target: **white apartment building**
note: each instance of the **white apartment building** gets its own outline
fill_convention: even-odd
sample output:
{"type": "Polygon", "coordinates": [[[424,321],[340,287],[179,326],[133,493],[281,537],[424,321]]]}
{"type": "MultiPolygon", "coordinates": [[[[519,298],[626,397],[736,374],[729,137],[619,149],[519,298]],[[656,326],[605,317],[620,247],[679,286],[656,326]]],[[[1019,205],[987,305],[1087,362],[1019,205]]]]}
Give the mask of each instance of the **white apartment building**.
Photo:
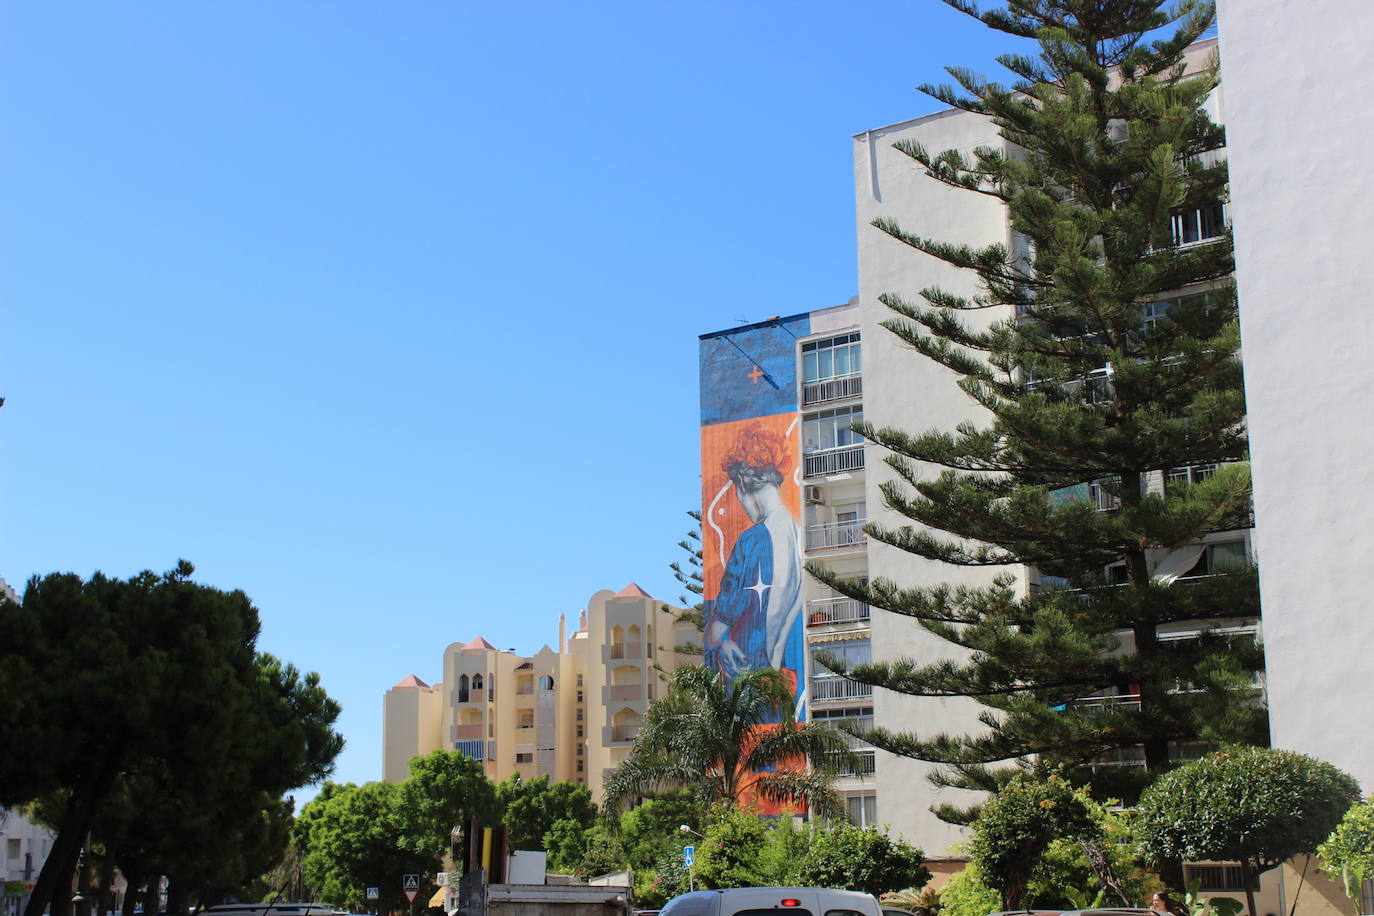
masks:
{"type": "MultiPolygon", "coordinates": [[[[3,873],[3,903],[0,907],[0,916],[18,916],[26,905],[42,867],[51,849],[55,836],[52,832],[30,821],[18,809],[0,809],[0,844],[4,850],[3,873]]],[[[7,588],[0,579],[0,592],[7,588]]]]}
{"type": "MultiPolygon", "coordinates": [[[[767,608],[739,611],[737,575],[757,551],[749,545],[770,520],[759,521],[732,495],[753,486],[747,462],[782,473],[781,501],[791,512],[801,557],[849,577],[887,578],[904,586],[988,583],[1000,570],[948,566],[867,541],[862,529],[868,520],[893,528],[910,522],[884,508],[880,487],[895,476],[883,461],[885,452],[848,432],[855,420],[917,432],[987,422],[949,370],[912,352],[880,324],[894,314],[878,298],[888,292],[912,299],[933,285],[957,294],[975,294],[976,277],[903,245],[870,225],[878,218],[894,219],[909,231],[976,246],[1018,243],[1001,202],[936,183],[893,144],[909,139],[933,150],[1007,146],[987,119],[961,110],[951,110],[864,132],[854,138],[859,295],[847,304],[701,336],[703,519],[708,614],[719,603],[723,648],[713,656],[708,626],[708,662],[745,645],[747,621],[780,611],[773,598],[787,577],[777,565],[745,583],[758,589],[767,608]],[[743,456],[767,454],[776,433],[788,454],[780,461],[743,456]]],[[[805,670],[798,673],[798,701],[812,718],[860,717],[889,728],[923,734],[977,732],[980,706],[970,699],[914,698],[861,685],[828,671],[813,658],[821,647],[854,662],[910,658],[922,663],[950,657],[957,650],[909,620],[831,593],[807,576],[800,593],[805,670]]],[[[928,809],[937,803],[969,804],[970,794],[929,785],[930,765],[865,747],[862,771],[841,781],[854,821],[887,824],[933,855],[964,839],[964,831],[938,820],[928,809]]],[[[1217,533],[1188,549],[1157,552],[1150,562],[1175,567],[1180,575],[1202,575],[1227,558],[1253,558],[1250,531],[1217,533]]],[[[1211,209],[1176,214],[1175,231],[1184,244],[1204,244],[1223,228],[1227,214],[1211,209]]],[[[1203,466],[1155,473],[1148,485],[1157,491],[1175,480],[1195,480],[1212,470],[1203,466]]],[[[1217,620],[1228,630],[1259,634],[1256,620],[1217,620]]],[[[972,318],[988,324],[1013,317],[1009,308],[985,310],[972,318]]],[[[1110,510],[1110,495],[1086,483],[1082,496],[1110,510]]],[[[1213,51],[1215,39],[1194,45],[1189,57],[1195,64],[1213,51]]],[[[1013,570],[1025,590],[1039,586],[1034,569],[1013,570]]],[[[1143,765],[1128,752],[1102,765],[1143,765]]],[[[1212,118],[1221,121],[1221,94],[1210,99],[1212,118]]],[[[773,536],[774,554],[786,548],[785,539],[773,536]]],[[[1200,289],[1178,289],[1176,296],[1200,294],[1200,289]]],[[[1124,696],[1092,699],[1130,703],[1124,696]]],[[[1175,639],[1196,635],[1180,628],[1175,639]]]]}

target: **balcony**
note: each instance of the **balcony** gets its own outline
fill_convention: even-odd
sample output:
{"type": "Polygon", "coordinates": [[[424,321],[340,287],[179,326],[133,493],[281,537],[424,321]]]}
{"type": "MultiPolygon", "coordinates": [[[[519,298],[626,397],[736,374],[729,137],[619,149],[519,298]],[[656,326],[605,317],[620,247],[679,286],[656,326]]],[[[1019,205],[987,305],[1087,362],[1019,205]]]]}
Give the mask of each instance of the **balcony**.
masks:
{"type": "Polygon", "coordinates": [[[629,685],[615,685],[607,687],[607,697],[609,701],[631,701],[642,700],[644,696],[644,685],[641,683],[629,685]]]}
{"type": "Polygon", "coordinates": [[[851,598],[841,597],[811,600],[807,606],[807,626],[816,626],[855,623],[868,623],[872,614],[869,605],[851,598]]]}
{"type": "Polygon", "coordinates": [[[1141,706],[1141,696],[1137,693],[1081,697],[1070,701],[1065,708],[1076,711],[1091,713],[1099,712],[1109,709],[1130,709],[1139,710],[1141,706]]]}
{"type": "Polygon", "coordinates": [[[453,727],[453,736],[454,740],[474,739],[481,739],[486,737],[484,725],[479,724],[457,725],[453,727]]]}
{"type": "Polygon", "coordinates": [[[872,697],[872,685],[862,684],[841,676],[822,676],[810,678],[809,696],[813,702],[823,702],[872,697]]]}
{"type": "Polygon", "coordinates": [[[834,401],[858,397],[862,395],[862,373],[853,374],[804,382],[802,392],[802,405],[809,406],[834,401]]]}
{"type": "Polygon", "coordinates": [[[863,529],[867,519],[854,519],[828,524],[807,527],[805,550],[811,551],[845,549],[859,547],[866,543],[866,536],[863,529]]]}
{"type": "Polygon", "coordinates": [[[642,725],[613,725],[610,729],[612,742],[631,742],[636,740],[642,725]]]}
{"type": "Polygon", "coordinates": [[[840,762],[835,775],[841,777],[860,777],[876,775],[876,752],[871,749],[854,750],[855,760],[840,762]]]}
{"type": "Polygon", "coordinates": [[[609,657],[613,659],[637,659],[641,658],[643,649],[642,644],[638,643],[614,643],[609,646],[609,657]]]}
{"type": "Polygon", "coordinates": [[[861,444],[812,452],[804,456],[804,476],[808,478],[829,476],[863,469],[865,465],[864,449],[861,444]]]}

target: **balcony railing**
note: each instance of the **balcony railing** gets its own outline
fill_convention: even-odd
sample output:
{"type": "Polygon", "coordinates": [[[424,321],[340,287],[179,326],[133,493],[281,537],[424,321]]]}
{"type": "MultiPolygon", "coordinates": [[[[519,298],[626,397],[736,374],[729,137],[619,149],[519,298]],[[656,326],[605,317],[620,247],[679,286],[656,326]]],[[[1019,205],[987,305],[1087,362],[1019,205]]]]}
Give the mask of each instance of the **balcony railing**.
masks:
{"type": "Polygon", "coordinates": [[[1089,712],[1098,712],[1109,709],[1122,708],[1139,710],[1141,706],[1141,696],[1137,693],[1131,694],[1121,694],[1092,696],[1077,698],[1066,704],[1066,708],[1076,711],[1089,712]]]}
{"type": "Polygon", "coordinates": [[[862,545],[867,541],[863,528],[867,519],[856,519],[834,523],[807,527],[806,535],[806,549],[810,551],[847,548],[862,545]]]}
{"type": "Polygon", "coordinates": [[[839,762],[836,775],[841,777],[864,776],[870,776],[876,774],[876,755],[874,750],[870,749],[854,750],[854,759],[839,762]]]}
{"type": "Polygon", "coordinates": [[[636,659],[641,657],[642,647],[641,643],[614,643],[610,645],[610,657],[615,658],[636,659]]]}
{"type": "Polygon", "coordinates": [[[608,698],[612,701],[622,701],[639,700],[643,698],[644,694],[644,684],[634,684],[632,685],[622,685],[610,686],[608,689],[608,698]]]}
{"type": "Polygon", "coordinates": [[[871,615],[871,610],[868,604],[846,597],[835,597],[808,601],[807,616],[807,625],[812,626],[846,623],[869,622],[871,615]]]}
{"type": "Polygon", "coordinates": [[[834,700],[844,700],[872,696],[872,685],[857,682],[841,676],[823,676],[810,679],[809,693],[812,700],[816,702],[822,702],[834,700]]]}
{"type": "Polygon", "coordinates": [[[804,476],[808,478],[833,475],[865,468],[863,445],[853,445],[813,452],[804,456],[804,476]]]}
{"type": "Polygon", "coordinates": [[[481,723],[475,724],[457,725],[453,727],[453,736],[454,740],[473,739],[485,738],[485,728],[481,723]]]}
{"type": "Polygon", "coordinates": [[[804,382],[802,402],[806,406],[861,396],[862,392],[862,374],[857,373],[849,375],[804,382]]]}
{"type": "Polygon", "coordinates": [[[640,725],[613,725],[611,728],[611,737],[612,741],[633,741],[637,736],[641,727],[640,725]]]}

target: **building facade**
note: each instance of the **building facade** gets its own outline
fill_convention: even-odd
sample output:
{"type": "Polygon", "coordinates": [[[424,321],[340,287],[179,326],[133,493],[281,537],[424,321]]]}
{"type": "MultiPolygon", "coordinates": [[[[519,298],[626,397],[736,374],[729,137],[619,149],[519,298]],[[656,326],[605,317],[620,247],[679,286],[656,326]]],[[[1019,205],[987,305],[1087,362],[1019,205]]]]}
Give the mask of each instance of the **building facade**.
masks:
{"type": "Polygon", "coordinates": [[[496,647],[482,638],[449,645],[442,654],[443,679],[431,686],[412,674],[394,686],[384,697],[384,780],[399,781],[406,777],[409,758],[439,749],[455,750],[482,762],[490,779],[503,780],[516,772],[526,779],[542,775],[587,786],[599,802],[603,774],[618,764],[632,745],[650,702],[658,695],[667,674],[680,664],[698,660],[678,653],[675,647],[698,642],[693,624],[677,620],[680,609],[665,605],[632,583],[618,592],[599,591],[589,599],[576,631],[568,634],[565,619],[560,615],[557,650],[547,645],[529,657],[496,647]]]}
{"type": "MultiPolygon", "coordinates": [[[[804,576],[795,596],[784,590],[788,569],[776,559],[795,543],[801,562],[821,563],[847,578],[883,578],[907,587],[989,584],[995,575],[1012,573],[1023,592],[1043,585],[1035,570],[949,566],[866,540],[862,527],[870,520],[889,529],[912,523],[884,507],[881,487],[897,478],[881,449],[849,431],[856,421],[915,432],[986,423],[986,416],[957,385],[954,372],[913,352],[881,324],[894,314],[878,297],[893,293],[912,300],[929,286],[972,297],[977,278],[900,243],[871,225],[877,219],[895,220],[908,230],[969,245],[1022,246],[1000,201],[935,182],[894,145],[908,140],[931,150],[1007,147],[987,118],[951,109],[854,137],[859,295],[848,304],[703,335],[700,341],[704,561],[707,605],[706,658],[727,673],[732,657],[762,663],[769,655],[744,651],[751,631],[783,628],[807,647],[802,653],[773,653],[773,659],[799,658],[797,708],[813,718],[845,717],[922,735],[977,733],[982,706],[967,698],[915,698],[861,685],[830,672],[814,656],[822,648],[854,663],[911,659],[920,664],[957,656],[959,650],[904,617],[864,606],[804,576]],[[747,492],[760,476],[780,479],[777,511],[761,514],[747,492]],[[772,565],[758,559],[765,528],[772,565]],[[777,533],[789,517],[794,530],[786,537],[777,533]]],[[[862,771],[840,781],[855,822],[888,824],[929,853],[938,853],[967,838],[962,830],[936,819],[929,808],[947,802],[963,807],[976,799],[962,790],[938,789],[926,779],[936,767],[864,746],[862,771]]],[[[1250,530],[1216,533],[1180,551],[1154,551],[1148,559],[1158,576],[1202,576],[1231,560],[1254,560],[1250,530]]],[[[1181,244],[1204,244],[1224,231],[1227,213],[1210,209],[1176,213],[1173,226],[1181,244]]],[[[1207,476],[1214,466],[1157,470],[1146,481],[1151,492],[1207,476]]],[[[1113,496],[1087,481],[1065,497],[1093,501],[1103,512],[1113,508],[1113,496]]],[[[1009,305],[964,317],[976,329],[1015,317],[1009,305]]],[[[1208,628],[1260,637],[1257,620],[1227,618],[1208,628]]],[[[1143,766],[1143,755],[1125,751],[1100,766],[1143,766]]],[[[1215,39],[1190,49],[1191,64],[1199,65],[1214,51],[1215,39]]],[[[1173,299],[1206,293],[1199,287],[1176,290],[1157,304],[1161,314],[1173,299]]],[[[1124,692],[1082,702],[1139,704],[1124,692]]],[[[1163,639],[1197,638],[1199,631],[1181,626],[1163,639]]],[[[1222,121],[1220,92],[1209,101],[1211,117],[1222,121]]],[[[1206,748],[1176,748],[1180,756],[1206,748]]]]}

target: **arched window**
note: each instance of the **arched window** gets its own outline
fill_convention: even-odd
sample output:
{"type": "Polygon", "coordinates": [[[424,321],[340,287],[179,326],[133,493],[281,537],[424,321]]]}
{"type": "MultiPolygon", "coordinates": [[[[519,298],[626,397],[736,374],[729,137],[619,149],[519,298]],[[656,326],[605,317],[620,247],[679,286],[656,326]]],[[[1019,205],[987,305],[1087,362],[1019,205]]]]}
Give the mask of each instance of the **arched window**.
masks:
{"type": "Polygon", "coordinates": [[[465,703],[469,701],[469,677],[465,674],[460,676],[458,687],[458,695],[457,702],[461,703],[465,703]]]}
{"type": "Polygon", "coordinates": [[[471,682],[471,687],[474,692],[478,692],[483,690],[484,686],[482,677],[480,673],[474,675],[471,682]]]}
{"type": "Polygon", "coordinates": [[[538,686],[541,691],[551,691],[554,687],[554,682],[551,676],[545,675],[538,678],[538,686]]]}

